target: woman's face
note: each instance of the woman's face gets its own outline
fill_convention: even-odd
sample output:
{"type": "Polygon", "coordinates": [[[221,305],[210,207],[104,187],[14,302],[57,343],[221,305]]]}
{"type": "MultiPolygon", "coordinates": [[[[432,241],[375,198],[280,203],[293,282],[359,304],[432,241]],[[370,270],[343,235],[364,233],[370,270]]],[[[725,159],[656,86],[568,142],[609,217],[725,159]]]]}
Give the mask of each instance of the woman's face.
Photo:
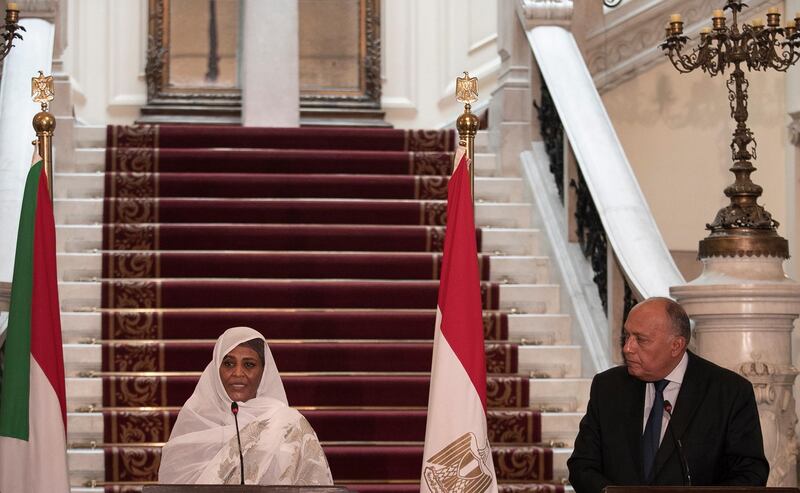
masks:
{"type": "Polygon", "coordinates": [[[246,346],[238,345],[225,356],[219,369],[220,377],[227,393],[232,401],[245,402],[255,397],[263,374],[263,366],[256,351],[246,346]]]}

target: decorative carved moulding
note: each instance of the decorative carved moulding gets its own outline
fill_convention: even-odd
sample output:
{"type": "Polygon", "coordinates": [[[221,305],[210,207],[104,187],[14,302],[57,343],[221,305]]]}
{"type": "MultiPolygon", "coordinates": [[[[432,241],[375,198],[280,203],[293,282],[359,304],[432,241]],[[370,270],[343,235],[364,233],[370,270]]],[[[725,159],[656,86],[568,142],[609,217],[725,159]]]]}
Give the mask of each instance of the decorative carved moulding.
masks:
{"type": "Polygon", "coordinates": [[[788,258],[788,241],[777,234],[759,232],[751,235],[743,234],[730,234],[724,232],[717,237],[713,234],[699,242],[698,256],[700,259],[712,257],[767,257],[788,258]]]}
{"type": "Polygon", "coordinates": [[[761,423],[765,453],[770,463],[770,474],[767,486],[780,486],[792,484],[796,478],[790,476],[794,474],[799,451],[796,430],[797,417],[795,410],[795,401],[792,390],[798,371],[796,367],[753,360],[742,364],[738,372],[752,382],[761,423]]]}
{"type": "MultiPolygon", "coordinates": [[[[589,32],[581,44],[589,70],[593,77],[599,92],[603,93],[648,70],[664,60],[658,47],[664,36],[665,21],[672,13],[681,12],[684,20],[684,33],[692,39],[697,39],[701,28],[709,24],[708,18],[713,9],[720,8],[721,0],[646,0],[622,5],[607,13],[589,32]]],[[[750,0],[746,3],[751,7],[743,13],[742,20],[748,22],[753,17],[760,15],[769,7],[782,4],[782,0],[750,0]]]]}
{"type": "Polygon", "coordinates": [[[551,25],[562,26],[568,28],[571,26],[573,10],[573,0],[518,0],[516,6],[519,17],[526,31],[538,26],[551,25]]]}

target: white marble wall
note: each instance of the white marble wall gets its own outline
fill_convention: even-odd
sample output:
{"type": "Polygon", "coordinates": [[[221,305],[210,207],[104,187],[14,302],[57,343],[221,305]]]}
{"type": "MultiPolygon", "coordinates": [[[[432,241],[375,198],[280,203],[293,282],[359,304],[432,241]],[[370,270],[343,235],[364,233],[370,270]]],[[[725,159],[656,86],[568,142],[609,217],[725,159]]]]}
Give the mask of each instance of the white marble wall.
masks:
{"type": "Polygon", "coordinates": [[[94,125],[103,125],[111,123],[132,123],[139,114],[139,108],[146,103],[145,69],[147,37],[147,0],[110,1],[102,0],[71,0],[68,5],[69,39],[63,58],[65,70],[71,77],[74,94],[75,114],[79,122],[94,125]]]}
{"type": "Polygon", "coordinates": [[[496,43],[497,16],[497,0],[440,0],[433,2],[422,0],[384,0],[382,15],[383,63],[382,71],[383,91],[383,106],[386,110],[387,121],[398,127],[438,127],[454,121],[462,107],[454,100],[455,78],[465,70],[479,78],[479,102],[488,102],[489,95],[495,87],[500,64],[496,43]]]}

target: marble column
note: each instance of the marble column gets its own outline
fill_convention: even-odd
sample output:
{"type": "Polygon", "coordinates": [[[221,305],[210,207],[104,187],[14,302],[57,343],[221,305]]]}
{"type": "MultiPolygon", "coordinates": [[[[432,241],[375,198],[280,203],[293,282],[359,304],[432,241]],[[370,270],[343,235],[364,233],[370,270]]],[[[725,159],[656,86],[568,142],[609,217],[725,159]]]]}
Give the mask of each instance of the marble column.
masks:
{"type": "Polygon", "coordinates": [[[514,3],[500,0],[497,4],[497,16],[498,50],[501,60],[501,66],[496,89],[492,92],[489,113],[489,131],[490,147],[500,153],[495,174],[501,176],[518,176],[520,172],[517,165],[519,153],[528,148],[534,135],[538,135],[536,120],[529,103],[531,99],[531,75],[536,72],[536,87],[538,88],[538,71],[532,70],[534,59],[514,3]],[[503,169],[504,164],[513,166],[503,169]]]}
{"type": "Polygon", "coordinates": [[[242,65],[242,125],[247,126],[299,127],[299,43],[298,0],[244,0],[242,65]]]}
{"type": "Polygon", "coordinates": [[[760,417],[766,455],[771,467],[768,486],[795,486],[797,482],[797,470],[798,444],[796,434],[797,417],[793,389],[798,370],[793,366],[791,337],[794,321],[800,313],[800,285],[786,276],[783,270],[783,258],[772,256],[749,256],[727,257],[716,256],[703,259],[704,269],[702,276],[687,284],[670,288],[671,295],[680,302],[695,323],[692,346],[698,354],[749,379],[753,384],[760,417]]]}

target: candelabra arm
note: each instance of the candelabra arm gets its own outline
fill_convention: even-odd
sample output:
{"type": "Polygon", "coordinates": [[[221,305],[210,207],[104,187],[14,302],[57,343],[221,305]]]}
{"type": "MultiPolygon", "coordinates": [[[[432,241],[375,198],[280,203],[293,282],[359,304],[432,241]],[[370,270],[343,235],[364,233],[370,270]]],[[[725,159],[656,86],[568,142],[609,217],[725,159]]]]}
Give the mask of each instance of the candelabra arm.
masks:
{"type": "Polygon", "coordinates": [[[719,51],[711,46],[710,42],[693,49],[688,55],[681,52],[688,38],[681,36],[671,36],[661,46],[673,66],[681,73],[689,73],[699,68],[716,75],[719,62],[714,62],[714,58],[719,55],[719,51]]]}
{"type": "Polygon", "coordinates": [[[13,44],[15,39],[22,40],[22,36],[17,31],[25,32],[26,31],[25,27],[18,24],[19,18],[19,11],[17,10],[8,9],[6,12],[5,22],[2,34],[3,42],[1,47],[0,45],[0,60],[4,59],[15,45],[13,44]]]}

